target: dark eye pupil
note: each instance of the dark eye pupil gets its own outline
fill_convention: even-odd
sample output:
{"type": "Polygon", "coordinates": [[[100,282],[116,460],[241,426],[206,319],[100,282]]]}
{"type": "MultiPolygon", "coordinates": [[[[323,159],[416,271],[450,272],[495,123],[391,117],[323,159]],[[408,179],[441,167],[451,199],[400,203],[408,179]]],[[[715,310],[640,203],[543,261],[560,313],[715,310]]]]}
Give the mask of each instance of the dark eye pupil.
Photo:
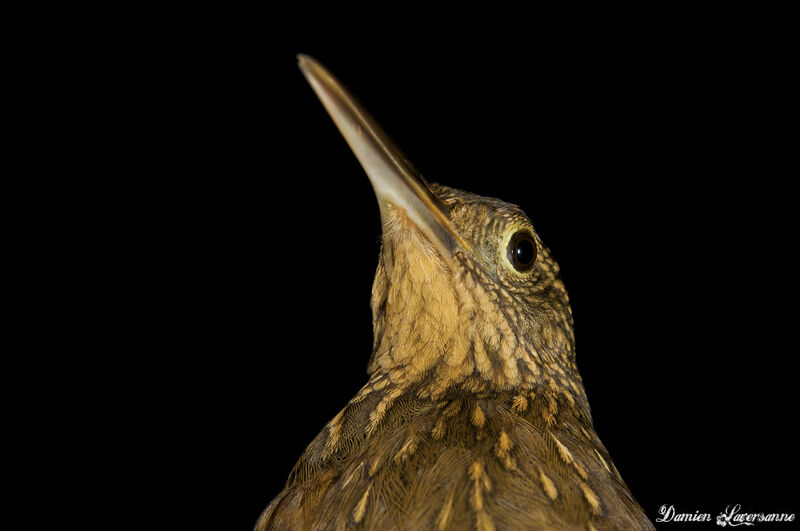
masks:
{"type": "Polygon", "coordinates": [[[536,258],[536,247],[531,235],[526,232],[521,231],[512,236],[508,249],[508,257],[513,266],[520,272],[530,270],[536,258]]]}
{"type": "Polygon", "coordinates": [[[533,261],[534,255],[534,250],[533,246],[531,242],[527,240],[522,240],[517,244],[516,253],[516,257],[519,262],[523,264],[527,264],[533,261]]]}

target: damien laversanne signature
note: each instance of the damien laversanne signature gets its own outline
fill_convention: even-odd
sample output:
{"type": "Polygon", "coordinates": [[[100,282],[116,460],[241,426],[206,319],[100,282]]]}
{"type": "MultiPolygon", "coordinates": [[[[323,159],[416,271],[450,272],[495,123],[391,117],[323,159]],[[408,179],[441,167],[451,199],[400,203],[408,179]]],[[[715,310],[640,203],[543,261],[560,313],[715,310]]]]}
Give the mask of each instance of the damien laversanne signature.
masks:
{"type": "MultiPolygon", "coordinates": [[[[716,517],[716,524],[723,527],[729,526],[734,527],[742,525],[749,526],[762,522],[793,522],[795,519],[795,513],[752,513],[742,512],[740,504],[726,506],[728,507],[716,517]]],[[[658,511],[661,516],[654,521],[661,523],[670,522],[708,522],[712,521],[712,517],[710,513],[702,513],[698,511],[691,513],[678,512],[673,505],[662,505],[658,511]]]]}

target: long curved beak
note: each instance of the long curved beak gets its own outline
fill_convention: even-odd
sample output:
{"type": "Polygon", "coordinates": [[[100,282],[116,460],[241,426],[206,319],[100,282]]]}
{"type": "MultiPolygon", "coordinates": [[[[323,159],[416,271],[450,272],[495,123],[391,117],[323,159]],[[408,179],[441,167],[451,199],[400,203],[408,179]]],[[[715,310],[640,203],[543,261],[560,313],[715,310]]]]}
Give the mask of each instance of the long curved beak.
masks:
{"type": "Polygon", "coordinates": [[[450,260],[457,248],[470,249],[452,226],[446,207],[430,190],[422,178],[375,121],[356,101],[333,75],[321,64],[309,56],[300,54],[298,58],[299,67],[368,175],[378,200],[385,228],[389,209],[403,209],[411,220],[438,249],[445,258],[450,260]]]}

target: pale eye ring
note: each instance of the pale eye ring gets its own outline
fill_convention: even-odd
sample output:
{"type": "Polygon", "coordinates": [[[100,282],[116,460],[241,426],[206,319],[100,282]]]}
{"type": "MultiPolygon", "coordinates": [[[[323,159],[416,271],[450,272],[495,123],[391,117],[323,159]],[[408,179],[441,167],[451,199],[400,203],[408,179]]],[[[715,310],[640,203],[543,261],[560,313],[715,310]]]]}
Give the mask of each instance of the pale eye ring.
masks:
{"type": "Polygon", "coordinates": [[[508,260],[517,271],[522,272],[527,272],[533,267],[537,254],[537,249],[536,244],[531,234],[524,230],[516,232],[511,238],[507,250],[508,260]]]}

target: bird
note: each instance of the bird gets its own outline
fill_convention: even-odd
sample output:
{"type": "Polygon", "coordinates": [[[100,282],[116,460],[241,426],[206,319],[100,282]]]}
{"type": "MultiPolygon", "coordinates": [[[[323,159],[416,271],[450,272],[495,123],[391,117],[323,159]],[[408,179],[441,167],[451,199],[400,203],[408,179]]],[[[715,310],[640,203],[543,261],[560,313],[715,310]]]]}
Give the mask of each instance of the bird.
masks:
{"type": "Polygon", "coordinates": [[[642,508],[635,500],[594,429],[588,401],[576,363],[572,313],[559,267],[527,215],[516,205],[427,181],[351,94],[320,62],[300,53],[298,66],[365,170],[378,200],[382,227],[381,249],[371,294],[374,337],[367,382],[311,442],[291,472],[284,489],[268,505],[255,525],[256,531],[271,529],[474,529],[482,531],[509,529],[655,529],[642,508]]]}

